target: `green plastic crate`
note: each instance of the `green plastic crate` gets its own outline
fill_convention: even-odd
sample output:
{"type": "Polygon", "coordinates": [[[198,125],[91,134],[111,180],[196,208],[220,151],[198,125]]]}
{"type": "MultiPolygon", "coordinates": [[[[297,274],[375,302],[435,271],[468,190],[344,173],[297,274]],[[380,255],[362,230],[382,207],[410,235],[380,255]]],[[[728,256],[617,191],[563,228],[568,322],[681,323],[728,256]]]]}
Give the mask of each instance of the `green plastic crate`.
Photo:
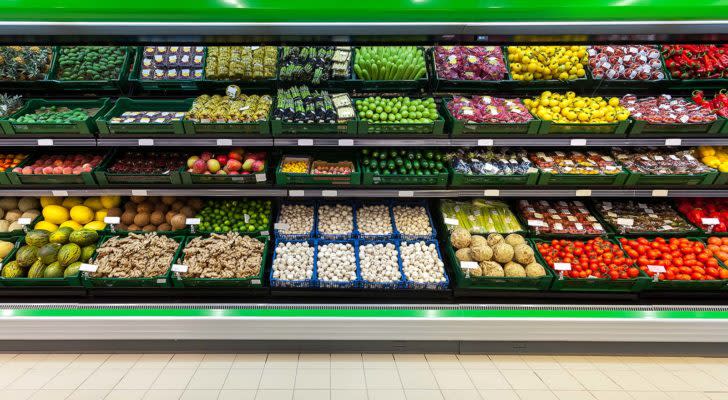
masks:
{"type": "Polygon", "coordinates": [[[95,120],[106,113],[111,107],[110,99],[106,98],[97,100],[55,100],[33,99],[29,100],[24,106],[9,118],[17,118],[23,115],[32,113],[36,110],[42,107],[57,106],[64,106],[70,108],[99,108],[96,112],[85,120],[72,123],[57,124],[37,123],[32,124],[12,122],[7,119],[3,119],[0,123],[5,133],[10,135],[15,134],[32,134],[36,136],[49,135],[55,137],[65,136],[72,137],[77,137],[81,136],[92,137],[97,128],[95,120]]]}
{"type": "Polygon", "coordinates": [[[33,92],[40,91],[46,92],[50,90],[54,90],[58,88],[57,81],[51,79],[51,72],[58,56],[59,46],[42,46],[45,47],[51,47],[51,54],[52,54],[50,62],[48,66],[48,70],[43,79],[33,80],[18,80],[0,79],[0,85],[4,89],[14,90],[33,91],[33,92]]]}
{"type": "Polygon", "coordinates": [[[521,175],[469,175],[458,172],[453,169],[451,165],[448,168],[449,172],[452,177],[450,186],[492,186],[515,185],[536,185],[539,179],[539,169],[533,168],[534,171],[521,175]]]}
{"type": "Polygon", "coordinates": [[[563,81],[556,79],[547,80],[539,79],[534,79],[530,81],[518,80],[514,80],[512,77],[510,62],[508,58],[508,46],[502,46],[508,79],[502,82],[510,89],[520,91],[527,90],[528,92],[539,90],[573,91],[581,92],[584,89],[590,88],[590,86],[593,81],[589,72],[588,66],[585,67],[585,76],[574,80],[563,81]]]}
{"type": "Polygon", "coordinates": [[[190,91],[202,89],[202,83],[205,77],[205,71],[207,55],[207,47],[205,46],[203,57],[203,63],[202,67],[203,73],[202,78],[197,80],[193,79],[156,80],[152,79],[141,79],[142,62],[144,55],[144,46],[136,48],[134,61],[129,81],[138,87],[144,90],[155,91],[178,90],[190,91]]]}
{"type": "Polygon", "coordinates": [[[618,235],[621,237],[635,238],[633,237],[655,237],[659,236],[664,237],[678,237],[702,235],[704,232],[689,221],[677,210],[673,208],[676,214],[682,218],[689,226],[693,227],[693,229],[682,231],[672,231],[660,232],[654,231],[632,232],[621,232],[619,227],[616,225],[611,223],[609,219],[607,219],[597,207],[595,203],[592,208],[594,214],[605,229],[607,229],[609,235],[612,236],[618,235]]]}
{"type": "Polygon", "coordinates": [[[116,91],[122,89],[124,85],[128,82],[132,62],[135,52],[134,47],[125,47],[125,56],[120,69],[120,72],[117,78],[111,79],[93,81],[63,80],[58,79],[60,50],[62,46],[58,46],[53,58],[53,62],[49,74],[49,79],[54,81],[55,85],[65,90],[79,90],[87,91],[91,90],[116,91]]]}
{"type": "MultiPolygon", "coordinates": [[[[540,239],[529,239],[538,256],[539,260],[545,267],[553,272],[555,276],[551,286],[550,290],[555,291],[590,291],[613,292],[629,292],[634,293],[641,292],[650,280],[648,276],[640,269],[640,274],[637,278],[613,280],[609,278],[570,278],[565,276],[561,279],[558,271],[554,271],[551,267],[547,265],[537,248],[537,244],[545,241],[540,239]]],[[[582,240],[580,239],[570,239],[571,240],[582,240]]],[[[615,241],[610,240],[610,242],[615,243],[615,241]]]]}
{"type": "MultiPolygon", "coordinates": [[[[728,183],[728,173],[720,172],[719,172],[717,177],[713,183],[713,185],[724,185],[728,183]]],[[[0,174],[0,178],[1,180],[1,176],[0,174]]]]}
{"type": "MultiPolygon", "coordinates": [[[[426,135],[433,138],[447,138],[447,134],[444,133],[445,121],[443,114],[444,111],[440,100],[436,100],[438,113],[438,119],[429,124],[421,123],[373,123],[366,121],[358,120],[358,127],[357,131],[360,136],[377,135],[388,135],[392,134],[403,135],[426,135]]],[[[353,105],[356,111],[358,100],[354,100],[353,105]]]]}
{"type": "Polygon", "coordinates": [[[627,179],[624,184],[626,186],[668,186],[691,185],[696,186],[711,185],[715,181],[719,174],[717,171],[700,174],[690,175],[647,175],[637,172],[630,171],[627,179]]]}
{"type": "Polygon", "coordinates": [[[721,131],[725,123],[724,119],[719,118],[715,121],[708,123],[665,124],[652,124],[642,120],[633,120],[632,126],[629,132],[630,136],[657,137],[681,137],[687,135],[698,135],[703,134],[708,135],[727,134],[721,131]]]}
{"type": "MultiPolygon", "coordinates": [[[[10,171],[4,172],[12,185],[63,185],[86,186],[98,186],[94,176],[95,172],[99,168],[98,166],[90,172],[82,172],[78,175],[46,174],[34,175],[36,174],[26,175],[10,171]]],[[[32,164],[39,154],[35,154],[26,158],[22,163],[17,166],[21,168],[32,164]]],[[[103,159],[99,165],[104,164],[103,159]]],[[[108,153],[104,158],[108,158],[108,153]]]]}
{"type": "Polygon", "coordinates": [[[465,138],[480,135],[484,135],[484,137],[495,137],[519,135],[533,135],[538,134],[541,121],[535,117],[531,121],[524,123],[472,123],[455,118],[445,104],[453,99],[443,99],[441,110],[441,114],[445,116],[447,128],[451,133],[453,138],[465,138]]]}
{"type": "Polygon", "coordinates": [[[630,125],[630,119],[614,123],[605,123],[601,124],[593,123],[555,123],[551,121],[547,121],[541,120],[539,130],[539,134],[544,135],[562,134],[567,135],[611,135],[626,136],[628,130],[630,125]]]}
{"type": "Polygon", "coordinates": [[[216,135],[221,134],[228,135],[270,135],[270,121],[264,121],[255,122],[217,123],[213,122],[205,123],[183,120],[184,130],[185,134],[202,135],[216,135]]]}
{"type": "MultiPolygon", "coordinates": [[[[173,287],[183,288],[198,287],[219,287],[258,288],[263,287],[266,265],[266,260],[268,259],[269,241],[269,237],[260,236],[254,237],[265,244],[262,255],[260,269],[257,275],[246,278],[185,278],[183,274],[177,273],[170,270],[169,274],[173,287]]],[[[184,264],[184,249],[193,238],[200,236],[210,236],[207,234],[199,234],[201,235],[188,236],[185,238],[179,251],[172,264],[184,264]]]]}
{"type": "Polygon", "coordinates": [[[538,181],[538,185],[549,185],[590,186],[597,186],[601,185],[606,186],[621,186],[627,184],[625,183],[629,178],[630,175],[625,168],[622,172],[611,175],[591,175],[569,174],[555,174],[542,171],[541,169],[538,181]]]}
{"type": "Polygon", "coordinates": [[[243,175],[242,174],[236,175],[197,174],[188,172],[186,166],[179,169],[179,171],[181,176],[182,184],[187,185],[199,184],[210,185],[224,185],[257,184],[267,184],[268,165],[266,163],[264,171],[243,175]]]}
{"type": "MultiPolygon", "coordinates": [[[[73,286],[78,287],[82,286],[81,275],[80,271],[77,275],[69,277],[53,278],[29,278],[25,277],[19,278],[6,278],[0,277],[0,286],[5,287],[65,287],[73,286]]],[[[0,264],[3,265],[14,260],[18,249],[24,245],[24,236],[13,236],[15,237],[8,238],[15,242],[15,247],[0,264]]],[[[9,240],[1,239],[5,241],[11,241],[9,240]]]]}
{"type": "MultiPolygon", "coordinates": [[[[504,79],[500,80],[458,80],[444,79],[440,77],[435,64],[434,47],[427,49],[429,69],[431,71],[433,84],[435,91],[442,92],[452,92],[475,91],[492,90],[501,88],[509,83],[508,79],[510,78],[508,67],[506,69],[504,79]]],[[[505,55],[507,54],[503,53],[504,57],[504,65],[506,65],[505,55]]],[[[506,49],[501,46],[502,53],[506,49]]]]}
{"type": "MultiPolygon", "coordinates": [[[[149,287],[170,287],[169,272],[170,263],[167,270],[163,275],[147,278],[117,278],[97,277],[84,273],[82,280],[85,287],[90,288],[126,288],[149,287]]],[[[179,243],[179,245],[172,259],[173,260],[178,256],[180,249],[185,237],[162,233],[160,236],[166,236],[170,237],[179,243]]],[[[100,248],[106,241],[115,236],[127,236],[127,233],[117,233],[117,234],[102,237],[99,241],[97,246],[100,248]]],[[[93,264],[96,258],[96,251],[88,263],[93,264]]]]}
{"type": "Polygon", "coordinates": [[[391,175],[376,174],[365,169],[362,172],[362,185],[400,185],[409,186],[413,185],[432,186],[439,186],[444,187],[448,185],[449,173],[446,172],[435,175],[409,175],[389,174],[391,175]]]}
{"type": "Polygon", "coordinates": [[[134,135],[143,135],[147,138],[149,134],[160,134],[164,135],[173,134],[184,134],[185,132],[183,121],[173,121],[169,123],[110,123],[111,118],[119,116],[126,111],[163,111],[186,112],[191,108],[193,99],[178,100],[135,100],[124,97],[117,100],[114,105],[104,116],[97,119],[97,124],[101,135],[111,135],[118,134],[127,137],[134,135]]]}
{"type": "Polygon", "coordinates": [[[353,157],[348,160],[342,156],[334,155],[307,156],[283,156],[278,164],[275,172],[276,180],[276,185],[284,186],[291,185],[311,185],[334,186],[344,186],[359,185],[361,181],[361,170],[359,164],[353,157]],[[309,173],[285,173],[281,170],[284,161],[290,159],[307,161],[311,168],[315,162],[320,161],[334,163],[342,161],[350,161],[354,167],[352,173],[348,175],[316,175],[309,173]]]}
{"type": "Polygon", "coordinates": [[[425,68],[425,77],[415,80],[364,80],[357,76],[353,67],[356,62],[356,57],[360,47],[353,48],[352,62],[352,66],[351,70],[352,78],[357,85],[357,89],[364,92],[387,92],[410,91],[408,92],[423,90],[428,88],[432,71],[432,63],[428,62],[428,53],[425,48],[422,48],[425,68]]]}
{"type": "Polygon", "coordinates": [[[333,136],[338,134],[342,135],[353,135],[357,134],[358,125],[356,119],[348,120],[350,121],[329,124],[323,123],[313,123],[309,124],[303,123],[294,123],[271,119],[270,124],[272,136],[281,136],[290,134],[299,137],[333,136]]]}
{"type": "Polygon", "coordinates": [[[117,156],[124,152],[121,151],[107,158],[100,166],[95,169],[94,174],[99,185],[103,187],[108,186],[122,185],[124,186],[145,185],[151,184],[156,185],[181,185],[182,181],[179,169],[172,170],[167,174],[151,174],[129,173],[113,173],[108,170],[117,159],[117,156]]]}

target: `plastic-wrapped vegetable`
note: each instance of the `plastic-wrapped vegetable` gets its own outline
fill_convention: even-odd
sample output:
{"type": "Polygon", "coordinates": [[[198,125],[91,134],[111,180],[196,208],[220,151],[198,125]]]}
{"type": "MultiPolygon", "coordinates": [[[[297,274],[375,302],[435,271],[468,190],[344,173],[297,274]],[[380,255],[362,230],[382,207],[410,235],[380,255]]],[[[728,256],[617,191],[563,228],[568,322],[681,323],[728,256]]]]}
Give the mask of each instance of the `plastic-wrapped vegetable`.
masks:
{"type": "Polygon", "coordinates": [[[665,78],[662,68],[662,63],[660,59],[660,53],[656,46],[648,45],[619,45],[591,46],[588,50],[590,68],[594,79],[615,80],[661,80],[665,78]]]}
{"type": "Polygon", "coordinates": [[[205,69],[207,78],[213,80],[240,80],[267,79],[275,77],[278,51],[276,46],[210,46],[207,51],[207,56],[205,69]]]}
{"type": "Polygon", "coordinates": [[[606,221],[617,228],[621,233],[675,232],[695,231],[695,228],[679,215],[679,213],[668,203],[664,201],[653,202],[641,201],[600,201],[595,203],[596,208],[604,219],[606,221]]]}
{"type": "Polygon", "coordinates": [[[650,97],[639,99],[634,95],[626,95],[621,99],[620,104],[630,111],[632,118],[646,121],[652,124],[672,124],[705,123],[717,120],[717,116],[711,109],[702,107],[683,98],[674,98],[669,95],[664,94],[658,97],[650,97]]]}
{"type": "Polygon", "coordinates": [[[459,120],[463,120],[472,123],[524,123],[533,119],[532,114],[528,111],[523,103],[518,99],[509,99],[487,96],[474,96],[470,97],[456,96],[447,104],[448,109],[455,118],[459,120]]]}
{"type": "Polygon", "coordinates": [[[282,81],[308,82],[316,84],[337,78],[344,78],[350,76],[349,65],[350,54],[351,48],[345,47],[321,46],[323,47],[283,47],[281,55],[281,66],[279,74],[282,81]]]}
{"type": "Polygon", "coordinates": [[[605,230],[594,215],[589,211],[581,201],[550,201],[542,200],[536,201],[524,200],[520,200],[518,204],[519,211],[531,229],[538,233],[574,234],[574,235],[587,234],[603,234],[605,230]]]}
{"type": "Polygon", "coordinates": [[[338,108],[334,104],[332,97],[325,91],[314,91],[312,94],[306,86],[294,87],[287,89],[278,89],[276,103],[276,107],[273,113],[273,118],[277,120],[283,120],[287,122],[308,123],[335,123],[344,118],[337,113],[338,108]]]}
{"type": "Polygon", "coordinates": [[[610,156],[593,151],[582,152],[574,151],[565,152],[559,151],[553,151],[549,152],[538,152],[530,156],[535,165],[544,172],[555,174],[594,175],[610,175],[622,172],[622,167],[610,156]]]}
{"type": "Polygon", "coordinates": [[[471,232],[480,234],[496,232],[501,233],[510,233],[524,230],[506,203],[499,201],[480,199],[474,199],[470,201],[461,201],[443,200],[440,207],[447,229],[452,230],[459,226],[464,228],[471,232]]]}
{"type": "Polygon", "coordinates": [[[500,47],[496,46],[437,46],[434,50],[435,64],[437,72],[439,78],[453,80],[480,80],[493,81],[506,79],[506,69],[502,52],[500,47]]]}
{"type": "Polygon", "coordinates": [[[697,160],[693,153],[693,149],[679,150],[672,149],[642,148],[628,149],[614,148],[614,157],[627,168],[631,172],[637,172],[649,175],[689,175],[707,173],[716,171],[715,169],[707,166],[697,160]]]}
{"type": "Polygon", "coordinates": [[[470,149],[464,148],[456,151],[446,154],[445,159],[449,161],[456,172],[468,175],[523,175],[529,172],[533,168],[533,164],[527,157],[527,152],[523,150],[512,151],[506,148],[480,148],[470,149]]]}

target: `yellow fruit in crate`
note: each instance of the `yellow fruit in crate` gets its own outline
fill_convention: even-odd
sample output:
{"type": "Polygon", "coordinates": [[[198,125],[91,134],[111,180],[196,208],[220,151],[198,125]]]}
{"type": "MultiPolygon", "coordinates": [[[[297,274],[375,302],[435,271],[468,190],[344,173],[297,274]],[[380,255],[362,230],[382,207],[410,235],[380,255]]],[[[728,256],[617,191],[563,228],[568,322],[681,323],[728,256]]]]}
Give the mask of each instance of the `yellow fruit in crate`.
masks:
{"type": "Polygon", "coordinates": [[[107,216],[108,211],[109,210],[106,209],[102,210],[96,211],[94,220],[103,222],[106,216],[107,216]]]}
{"type": "Polygon", "coordinates": [[[81,224],[86,224],[94,220],[95,215],[93,210],[88,207],[82,205],[78,205],[71,208],[70,213],[71,219],[81,224]]]}
{"type": "Polygon", "coordinates": [[[40,221],[35,225],[34,229],[36,229],[45,230],[49,232],[53,232],[57,230],[58,229],[58,225],[52,223],[47,221],[40,221]]]}
{"type": "Polygon", "coordinates": [[[714,156],[716,153],[715,149],[709,146],[701,146],[697,149],[699,150],[699,154],[703,157],[712,156],[714,156]]]}
{"type": "Polygon", "coordinates": [[[72,220],[68,220],[60,224],[60,227],[69,227],[73,229],[74,230],[78,230],[83,228],[83,226],[77,222],[72,220]]]}
{"type": "Polygon", "coordinates": [[[63,200],[61,204],[64,208],[70,209],[75,206],[83,203],[83,200],[79,197],[68,197],[64,199],[63,200]]]}
{"type": "Polygon", "coordinates": [[[95,211],[96,211],[100,210],[104,208],[99,197],[90,197],[85,200],[83,204],[88,207],[95,211]]]}
{"type": "Polygon", "coordinates": [[[103,230],[106,228],[106,224],[103,222],[97,221],[93,221],[88,223],[84,226],[85,229],[98,230],[103,230]]]}
{"type": "Polygon", "coordinates": [[[723,172],[724,173],[728,172],[728,163],[723,163],[718,166],[718,168],[719,172],[723,172]]]}
{"type": "Polygon", "coordinates": [[[718,157],[712,156],[706,156],[708,157],[704,157],[701,161],[705,164],[711,167],[716,168],[720,163],[720,159],[719,161],[718,157]]]}
{"type": "Polygon", "coordinates": [[[121,204],[121,197],[119,196],[100,196],[100,201],[104,208],[108,209],[112,208],[117,207],[121,204]]]}
{"type": "Polygon", "coordinates": [[[41,206],[44,207],[51,205],[60,205],[62,202],[62,198],[56,197],[46,196],[42,196],[40,199],[41,206]]]}
{"type": "Polygon", "coordinates": [[[55,224],[59,224],[64,222],[69,219],[69,213],[67,209],[59,205],[48,205],[43,208],[42,213],[45,220],[55,224]]]}

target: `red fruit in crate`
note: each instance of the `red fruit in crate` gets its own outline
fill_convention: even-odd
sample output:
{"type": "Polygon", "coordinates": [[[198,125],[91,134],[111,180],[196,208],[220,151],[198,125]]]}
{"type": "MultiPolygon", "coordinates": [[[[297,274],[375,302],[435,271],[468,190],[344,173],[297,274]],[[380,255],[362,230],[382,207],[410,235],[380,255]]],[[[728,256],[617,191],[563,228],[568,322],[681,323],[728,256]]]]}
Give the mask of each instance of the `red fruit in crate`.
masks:
{"type": "Polygon", "coordinates": [[[53,167],[53,169],[52,173],[55,174],[62,174],[63,172],[63,167],[61,166],[55,166],[57,167],[53,167]]]}
{"type": "Polygon", "coordinates": [[[227,173],[230,175],[239,175],[240,173],[239,171],[235,170],[231,170],[227,173]]]}
{"type": "Polygon", "coordinates": [[[207,161],[201,158],[194,162],[192,169],[194,173],[201,174],[207,172],[207,161]]]}
{"type": "Polygon", "coordinates": [[[22,174],[27,175],[33,174],[33,168],[29,166],[27,166],[22,169],[22,174]]]}
{"type": "Polygon", "coordinates": [[[231,153],[235,153],[238,154],[242,157],[243,154],[245,153],[243,148],[239,147],[237,147],[230,150],[231,153]]]}
{"type": "Polygon", "coordinates": [[[245,171],[251,171],[254,163],[256,160],[252,158],[247,158],[243,164],[242,165],[242,169],[245,171]]]}
{"type": "Polygon", "coordinates": [[[238,153],[231,151],[228,154],[228,158],[237,160],[242,161],[243,156],[242,155],[241,153],[238,153]]]}
{"type": "Polygon", "coordinates": [[[186,164],[188,168],[192,168],[194,164],[199,158],[199,157],[194,155],[190,157],[187,160],[186,164]]]}
{"type": "Polygon", "coordinates": [[[227,173],[223,170],[219,170],[214,174],[221,175],[227,175],[227,173]]]}
{"type": "Polygon", "coordinates": [[[209,171],[213,173],[218,173],[216,172],[220,171],[221,167],[220,163],[215,159],[211,159],[207,161],[207,167],[209,171]]]}
{"type": "Polygon", "coordinates": [[[81,171],[86,172],[91,172],[93,168],[93,166],[87,163],[81,166],[81,171]]]}
{"type": "Polygon", "coordinates": [[[12,172],[17,173],[22,173],[22,171],[23,169],[19,167],[16,167],[12,169],[12,172]]]}
{"type": "Polygon", "coordinates": [[[252,170],[255,172],[260,172],[264,170],[265,166],[265,165],[264,161],[258,160],[254,162],[252,166],[252,170]]]}
{"type": "Polygon", "coordinates": [[[39,175],[43,173],[43,167],[37,167],[33,168],[33,174],[39,175]]]}
{"type": "Polygon", "coordinates": [[[239,160],[235,159],[229,159],[226,164],[226,167],[228,171],[238,171],[242,169],[242,164],[239,160]]]}
{"type": "Polygon", "coordinates": [[[214,158],[221,164],[219,165],[224,165],[227,163],[228,159],[229,158],[225,155],[218,155],[214,158]]]}
{"type": "Polygon", "coordinates": [[[252,173],[249,171],[242,171],[241,174],[244,175],[248,175],[252,173]]]}
{"type": "Polygon", "coordinates": [[[50,166],[46,166],[45,168],[44,166],[42,170],[43,174],[52,174],[54,169],[54,168],[50,166]]]}
{"type": "Polygon", "coordinates": [[[213,156],[213,154],[209,152],[203,152],[200,157],[200,158],[206,162],[206,161],[210,160],[213,156]]]}
{"type": "MultiPolygon", "coordinates": [[[[56,166],[63,166],[63,161],[61,160],[47,160],[51,162],[51,165],[56,166]]],[[[44,161],[46,160],[39,160],[35,162],[39,162],[44,161]]]]}
{"type": "MultiPolygon", "coordinates": [[[[82,168],[81,166],[77,166],[73,168],[72,172],[74,175],[78,175],[82,172],[82,168]]],[[[90,171],[91,170],[87,171],[90,172],[90,171]]]]}
{"type": "Polygon", "coordinates": [[[64,167],[63,170],[63,174],[65,175],[69,175],[73,173],[73,168],[69,167],[64,167]]]}

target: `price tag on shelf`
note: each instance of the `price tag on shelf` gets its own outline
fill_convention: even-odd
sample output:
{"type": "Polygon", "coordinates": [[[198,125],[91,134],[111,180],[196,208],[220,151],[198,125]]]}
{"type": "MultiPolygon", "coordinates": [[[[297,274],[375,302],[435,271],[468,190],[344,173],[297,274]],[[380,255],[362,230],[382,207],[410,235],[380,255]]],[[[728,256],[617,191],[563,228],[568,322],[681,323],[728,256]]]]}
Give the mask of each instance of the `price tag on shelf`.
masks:
{"type": "Polygon", "coordinates": [[[252,279],[250,284],[257,285],[261,284],[261,280],[257,279],[252,279]]]}
{"type": "Polygon", "coordinates": [[[54,140],[52,139],[38,139],[37,142],[38,146],[53,146],[54,144],[54,140]]]}
{"type": "Polygon", "coordinates": [[[575,196],[580,197],[590,197],[592,194],[592,190],[590,189],[579,189],[575,191],[575,196]]]}
{"type": "Polygon", "coordinates": [[[571,139],[570,142],[570,146],[586,146],[587,144],[587,139],[571,139]]]}
{"type": "Polygon", "coordinates": [[[116,216],[106,216],[108,217],[104,217],[104,222],[108,224],[119,224],[120,222],[120,217],[116,216]]]}
{"type": "Polygon", "coordinates": [[[68,195],[68,191],[64,190],[51,190],[52,196],[59,197],[67,197],[68,195]]]}
{"type": "Polygon", "coordinates": [[[414,191],[399,191],[398,193],[398,197],[414,197],[414,191]]]}
{"type": "Polygon", "coordinates": [[[656,189],[652,191],[652,197],[667,197],[669,193],[668,190],[660,189],[656,189]]]}
{"type": "Polygon", "coordinates": [[[665,139],[665,146],[681,146],[682,144],[682,139],[678,138],[667,138],[669,139],[665,139]]]}
{"type": "Polygon", "coordinates": [[[647,267],[650,272],[657,273],[665,273],[666,271],[665,267],[661,265],[648,265],[647,267]]]}
{"type": "Polygon", "coordinates": [[[265,182],[267,179],[267,177],[265,173],[256,173],[255,176],[256,182],[265,182]]]}
{"type": "Polygon", "coordinates": [[[19,225],[23,226],[31,224],[32,220],[31,218],[25,217],[23,218],[19,218],[17,221],[19,225]]]}
{"type": "Polygon", "coordinates": [[[274,229],[284,231],[289,229],[289,225],[284,223],[275,223],[274,225],[274,229]]]}
{"type": "Polygon", "coordinates": [[[479,146],[493,146],[494,142],[494,140],[492,139],[478,139],[477,144],[479,146]]]}
{"type": "Polygon", "coordinates": [[[447,225],[452,225],[456,226],[459,225],[459,221],[455,218],[444,218],[444,223],[447,225]]]}
{"type": "Polygon", "coordinates": [[[634,219],[628,218],[617,218],[617,224],[621,226],[633,226],[634,222],[634,219]]]}
{"type": "Polygon", "coordinates": [[[303,190],[289,190],[289,196],[292,197],[304,197],[305,195],[305,191],[303,190]]]}
{"type": "Polygon", "coordinates": [[[183,273],[187,273],[189,268],[188,267],[187,265],[177,264],[173,264],[171,267],[171,271],[174,272],[183,273]]]}
{"type": "Polygon", "coordinates": [[[554,269],[558,271],[571,271],[572,269],[571,263],[554,263],[554,269]]]}
{"type": "Polygon", "coordinates": [[[86,272],[92,272],[92,273],[97,271],[98,267],[97,265],[82,263],[79,268],[79,271],[86,272]]]}
{"type": "Polygon", "coordinates": [[[353,146],[354,144],[354,140],[352,139],[339,139],[338,142],[338,146],[353,146]]]}
{"type": "Polygon", "coordinates": [[[216,140],[217,146],[232,146],[232,139],[218,139],[216,140]]]}
{"type": "Polygon", "coordinates": [[[166,284],[167,282],[166,278],[160,278],[156,280],[156,283],[159,284],[166,284]]]}
{"type": "Polygon", "coordinates": [[[132,189],[131,192],[132,196],[147,196],[147,190],[143,189],[132,189]]]}
{"type": "Polygon", "coordinates": [[[138,139],[138,145],[141,146],[154,146],[154,139],[138,139]]]}
{"type": "Polygon", "coordinates": [[[718,225],[720,222],[721,221],[717,218],[702,218],[701,221],[703,225],[709,226],[718,225]]]}
{"type": "Polygon", "coordinates": [[[300,146],[313,146],[314,142],[314,140],[312,139],[298,139],[297,143],[299,147],[300,146]]]}
{"type": "Polygon", "coordinates": [[[488,189],[484,191],[484,196],[487,197],[498,197],[500,196],[500,192],[499,189],[488,189]]]}
{"type": "Polygon", "coordinates": [[[528,220],[527,223],[528,226],[541,227],[547,226],[545,222],[541,220],[528,220]]]}
{"type": "Polygon", "coordinates": [[[475,269],[480,268],[479,264],[478,262],[470,261],[461,261],[460,264],[461,269],[475,269]]]}
{"type": "Polygon", "coordinates": [[[201,221],[201,219],[199,218],[186,218],[186,225],[199,225],[201,221]]]}
{"type": "Polygon", "coordinates": [[[322,190],[321,193],[322,197],[336,197],[338,196],[338,192],[335,190],[322,190]]]}

